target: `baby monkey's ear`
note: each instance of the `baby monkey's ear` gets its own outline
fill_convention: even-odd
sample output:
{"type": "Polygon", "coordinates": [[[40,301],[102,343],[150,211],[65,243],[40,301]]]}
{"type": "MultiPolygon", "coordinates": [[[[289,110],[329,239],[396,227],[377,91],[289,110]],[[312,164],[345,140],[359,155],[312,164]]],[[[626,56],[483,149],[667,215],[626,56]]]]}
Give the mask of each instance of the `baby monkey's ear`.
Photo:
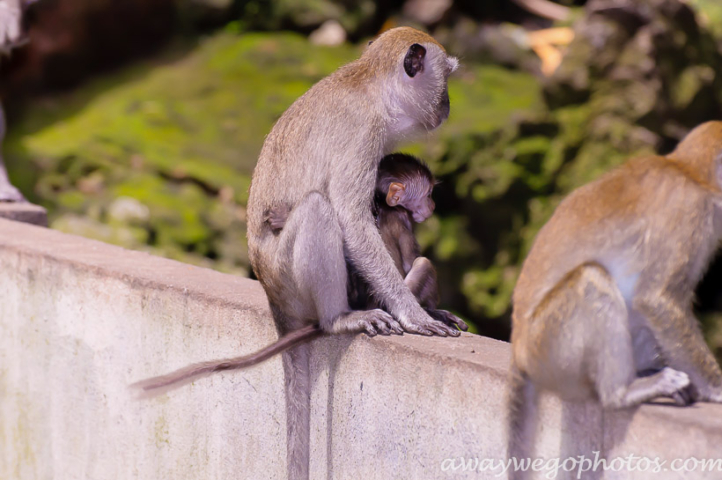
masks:
{"type": "Polygon", "coordinates": [[[398,205],[401,201],[405,193],[405,185],[397,182],[392,182],[389,187],[388,194],[387,192],[386,202],[389,206],[394,207],[398,205]]]}

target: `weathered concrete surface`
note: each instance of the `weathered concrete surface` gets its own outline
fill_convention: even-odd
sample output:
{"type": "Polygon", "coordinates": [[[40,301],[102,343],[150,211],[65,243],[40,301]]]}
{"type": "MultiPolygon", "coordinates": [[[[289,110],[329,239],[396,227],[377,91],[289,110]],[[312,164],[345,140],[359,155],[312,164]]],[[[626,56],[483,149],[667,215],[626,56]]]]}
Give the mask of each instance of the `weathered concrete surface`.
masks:
{"type": "MultiPolygon", "coordinates": [[[[0,415],[0,479],[272,479],[285,477],[285,414],[281,365],[278,357],[246,371],[218,374],[151,400],[134,401],[126,385],[196,361],[242,354],[258,349],[276,338],[263,292],[255,282],[28,225],[0,219],[0,415]]],[[[448,458],[503,460],[505,453],[505,384],[510,352],[507,344],[467,334],[456,340],[414,336],[369,338],[361,335],[318,340],[313,346],[312,479],[379,479],[506,478],[500,469],[472,472],[449,469],[448,458]]],[[[603,478],[638,479],[720,478],[720,471],[672,472],[670,462],[675,459],[722,457],[722,406],[702,405],[684,409],[667,406],[644,406],[635,412],[603,413],[594,405],[563,405],[551,396],[543,398],[537,454],[546,458],[583,454],[592,458],[595,449],[608,459],[633,455],[667,462],[661,473],[608,471],[603,478]]],[[[602,478],[586,471],[579,478],[602,478]]]]}
{"type": "Polygon", "coordinates": [[[135,401],[127,388],[129,383],[199,360],[248,353],[276,339],[263,293],[256,282],[186,265],[25,224],[0,219],[0,449],[0,479],[176,479],[285,478],[285,466],[280,452],[285,452],[285,412],[282,387],[280,362],[276,359],[237,375],[214,376],[151,401],[135,401]]]}
{"type": "Polygon", "coordinates": [[[48,226],[47,213],[44,208],[34,204],[26,203],[0,202],[0,218],[4,218],[21,222],[42,226],[48,226]]]}

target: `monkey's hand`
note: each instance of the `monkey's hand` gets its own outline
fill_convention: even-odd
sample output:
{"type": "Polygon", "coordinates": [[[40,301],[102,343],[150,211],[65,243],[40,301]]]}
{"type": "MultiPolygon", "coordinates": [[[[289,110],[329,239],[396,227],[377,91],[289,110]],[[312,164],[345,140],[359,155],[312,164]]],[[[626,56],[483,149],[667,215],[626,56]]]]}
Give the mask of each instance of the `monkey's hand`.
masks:
{"type": "Polygon", "coordinates": [[[428,309],[427,311],[431,317],[437,320],[442,322],[451,327],[456,327],[463,331],[468,331],[468,326],[463,320],[449,312],[444,310],[436,309],[428,309]]]}
{"type": "Polygon", "coordinates": [[[321,325],[321,328],[331,334],[351,333],[364,332],[370,336],[380,335],[403,334],[403,330],[400,324],[388,313],[380,309],[375,309],[371,310],[363,310],[351,311],[344,314],[337,318],[328,326],[321,325]]]}
{"type": "MultiPolygon", "coordinates": [[[[460,331],[453,326],[450,326],[443,321],[437,320],[433,318],[423,309],[419,308],[418,313],[414,312],[413,316],[399,316],[397,319],[405,331],[412,333],[416,333],[430,336],[435,334],[441,336],[460,336],[460,331]]],[[[465,326],[467,325],[462,321],[465,326]]]]}

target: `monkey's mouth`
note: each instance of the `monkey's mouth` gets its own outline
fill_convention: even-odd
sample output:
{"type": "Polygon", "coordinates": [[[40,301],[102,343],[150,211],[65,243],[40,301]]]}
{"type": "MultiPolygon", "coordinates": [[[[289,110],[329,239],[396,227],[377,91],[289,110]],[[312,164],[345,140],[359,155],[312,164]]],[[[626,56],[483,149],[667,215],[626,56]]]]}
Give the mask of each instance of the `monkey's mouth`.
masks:
{"type": "Polygon", "coordinates": [[[434,127],[437,127],[450,116],[450,101],[448,93],[448,89],[445,89],[437,112],[437,125],[434,127]]]}
{"type": "Polygon", "coordinates": [[[412,217],[415,223],[421,223],[428,219],[431,215],[431,213],[427,214],[422,214],[414,212],[413,214],[412,212],[412,217]]]}

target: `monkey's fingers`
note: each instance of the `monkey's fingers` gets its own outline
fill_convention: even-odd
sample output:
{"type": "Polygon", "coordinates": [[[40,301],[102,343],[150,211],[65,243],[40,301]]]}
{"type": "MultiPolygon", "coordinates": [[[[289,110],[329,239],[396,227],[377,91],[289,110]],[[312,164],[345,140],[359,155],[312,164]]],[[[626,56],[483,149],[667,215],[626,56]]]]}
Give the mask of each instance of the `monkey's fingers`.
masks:
{"type": "Polygon", "coordinates": [[[362,329],[370,336],[374,336],[378,334],[389,335],[392,333],[402,333],[401,327],[392,316],[382,310],[378,309],[366,312],[369,317],[362,320],[362,329]]]}
{"type": "Polygon", "coordinates": [[[439,321],[443,322],[451,327],[457,327],[463,331],[468,331],[468,326],[463,320],[449,312],[444,310],[428,310],[429,314],[434,318],[439,321]]]}
{"type": "Polygon", "coordinates": [[[686,387],[676,392],[672,395],[672,399],[674,400],[675,404],[682,406],[687,406],[695,403],[695,394],[692,383],[686,387]]]}
{"type": "Polygon", "coordinates": [[[420,325],[415,324],[411,322],[405,321],[407,322],[399,322],[403,328],[405,332],[418,334],[428,336],[432,336],[435,334],[431,330],[427,329],[420,325]]]}
{"type": "Polygon", "coordinates": [[[374,326],[377,330],[379,334],[384,335],[390,335],[391,333],[390,327],[388,327],[385,323],[376,321],[374,324],[374,326]]]}
{"type": "Polygon", "coordinates": [[[392,319],[389,323],[390,328],[392,332],[399,335],[403,335],[404,331],[400,323],[396,321],[396,320],[392,318],[392,319]]]}
{"type": "Polygon", "coordinates": [[[679,392],[674,392],[671,396],[672,399],[677,406],[686,406],[691,404],[691,400],[688,395],[685,395],[684,391],[677,391],[679,392]]]}
{"type": "Polygon", "coordinates": [[[451,336],[456,337],[460,335],[460,331],[457,329],[455,324],[451,323],[452,324],[447,323],[443,320],[438,319],[434,319],[433,323],[427,327],[431,330],[436,334],[442,336],[451,336]]]}
{"type": "Polygon", "coordinates": [[[443,323],[439,322],[438,324],[433,325],[435,332],[443,332],[441,333],[436,333],[441,336],[450,336],[457,337],[460,335],[460,331],[457,328],[449,326],[443,323]]]}
{"type": "Polygon", "coordinates": [[[436,335],[443,336],[454,335],[454,331],[458,335],[458,330],[454,330],[442,323],[434,320],[427,314],[424,318],[413,321],[406,320],[400,322],[406,331],[412,333],[416,333],[429,336],[436,335]]]}

